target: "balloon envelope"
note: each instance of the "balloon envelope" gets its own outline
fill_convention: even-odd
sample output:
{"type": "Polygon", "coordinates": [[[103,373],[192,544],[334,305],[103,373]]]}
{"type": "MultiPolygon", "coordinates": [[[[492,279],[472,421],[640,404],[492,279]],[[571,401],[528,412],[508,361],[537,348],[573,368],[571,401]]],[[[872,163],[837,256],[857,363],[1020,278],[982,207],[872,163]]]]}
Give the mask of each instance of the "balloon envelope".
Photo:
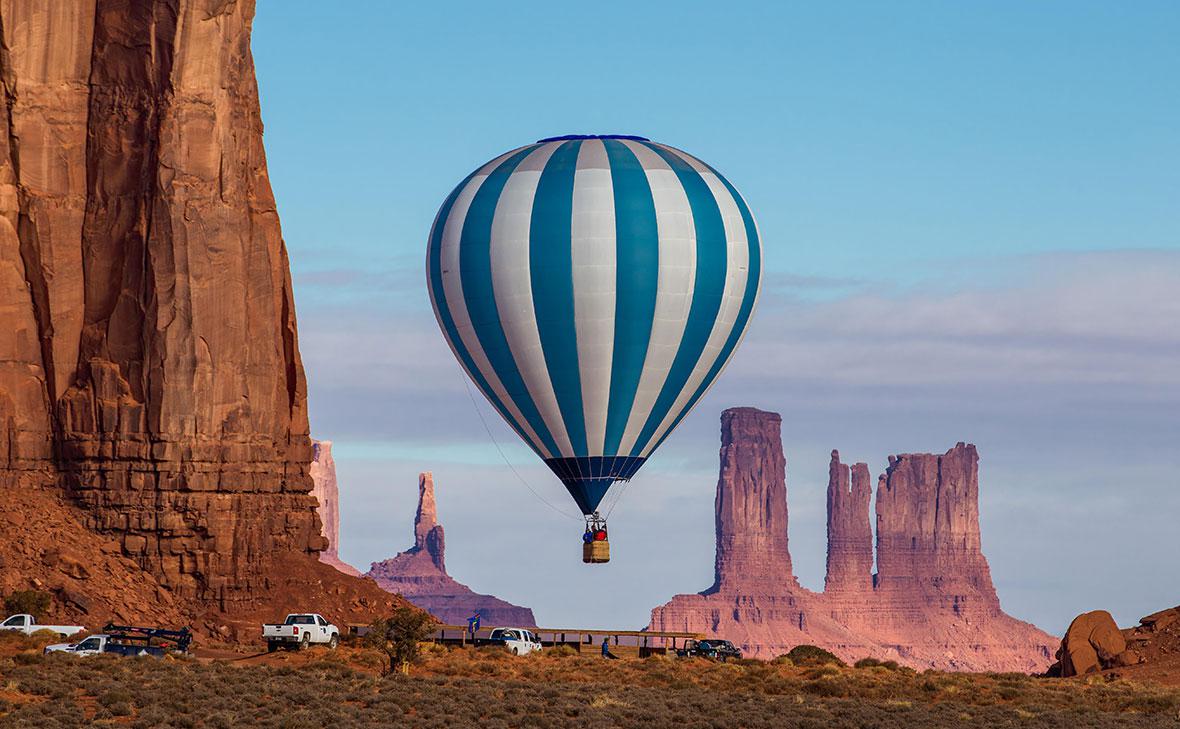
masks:
{"type": "Polygon", "coordinates": [[[630,478],[707,390],[731,356],[747,326],[759,291],[761,254],[756,222],[737,190],[714,169],[682,151],[635,136],[573,137],[547,139],[498,156],[465,178],[444,201],[430,234],[427,257],[427,285],[441,330],[468,375],[506,421],[561,479],[585,515],[592,514],[613,482],[630,478]]]}

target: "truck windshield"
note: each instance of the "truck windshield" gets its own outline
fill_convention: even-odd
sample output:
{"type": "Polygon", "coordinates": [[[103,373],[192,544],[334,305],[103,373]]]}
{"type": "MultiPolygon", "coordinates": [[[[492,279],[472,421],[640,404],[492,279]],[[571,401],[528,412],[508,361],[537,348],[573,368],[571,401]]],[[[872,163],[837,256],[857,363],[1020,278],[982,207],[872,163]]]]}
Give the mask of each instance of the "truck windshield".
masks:
{"type": "Polygon", "coordinates": [[[83,641],[77,645],[76,650],[96,650],[101,647],[101,643],[100,639],[96,637],[92,637],[83,641]]]}
{"type": "Polygon", "coordinates": [[[7,626],[16,626],[24,624],[24,616],[14,616],[7,619],[2,623],[0,625],[7,626]]]}
{"type": "Polygon", "coordinates": [[[289,615],[285,621],[287,625],[314,625],[314,617],[310,615],[289,615]]]}

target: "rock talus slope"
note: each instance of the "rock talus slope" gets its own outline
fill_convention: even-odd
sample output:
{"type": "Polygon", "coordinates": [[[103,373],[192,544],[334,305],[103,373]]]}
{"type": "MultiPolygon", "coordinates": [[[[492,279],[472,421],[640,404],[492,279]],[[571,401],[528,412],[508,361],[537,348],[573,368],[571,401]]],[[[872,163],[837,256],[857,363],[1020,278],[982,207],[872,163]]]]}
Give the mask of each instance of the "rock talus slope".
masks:
{"type": "Polygon", "coordinates": [[[981,547],[978,517],[978,456],[973,446],[960,443],[943,455],[910,454],[894,457],[878,482],[876,504],[876,574],[872,574],[874,537],[869,519],[872,492],[867,464],[844,465],[834,450],[829,471],[828,502],[829,549],[824,593],[815,593],[799,586],[785,551],[786,505],[779,415],[750,408],[735,408],[722,415],[721,475],[717,492],[717,573],[727,577],[698,595],[680,595],[652,612],[651,629],[701,631],[735,640],[751,655],[770,658],[802,643],[818,644],[849,660],[867,656],[896,659],[912,666],[965,670],[1045,670],[1055,638],[1002,612],[981,547]],[[730,534],[744,534],[743,541],[756,546],[734,570],[730,534]],[[725,509],[731,503],[759,505],[753,509],[725,509]]]}
{"type": "MultiPolygon", "coordinates": [[[[0,138],[0,485],[19,498],[31,488],[60,488],[77,507],[68,517],[118,544],[119,551],[180,600],[224,610],[250,610],[274,593],[271,559],[280,555],[288,564],[282,582],[299,579],[292,566],[306,563],[308,584],[323,581],[314,554],[325,547],[311,489],[306,387],[299,354],[289,269],[265,162],[257,90],[249,42],[255,3],[214,0],[73,0],[59,3],[7,0],[0,4],[0,75],[4,96],[0,138]]],[[[350,584],[373,600],[382,599],[375,587],[355,581],[350,584]]]]}
{"type": "Polygon", "coordinates": [[[445,539],[443,527],[438,522],[432,473],[426,472],[419,475],[419,501],[414,524],[415,545],[389,559],[373,563],[367,575],[384,589],[400,595],[447,624],[463,625],[471,615],[478,613],[485,625],[530,627],[536,625],[532,611],[489,595],[479,594],[448,576],[445,565],[445,539]]]}

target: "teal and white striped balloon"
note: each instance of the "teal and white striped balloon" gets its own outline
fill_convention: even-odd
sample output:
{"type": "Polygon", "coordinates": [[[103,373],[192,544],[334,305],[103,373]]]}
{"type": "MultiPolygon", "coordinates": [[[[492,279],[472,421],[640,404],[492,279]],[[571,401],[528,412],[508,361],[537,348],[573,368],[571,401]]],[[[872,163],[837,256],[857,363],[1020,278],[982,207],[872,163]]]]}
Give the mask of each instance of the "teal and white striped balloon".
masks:
{"type": "Polygon", "coordinates": [[[428,288],[443,335],[466,372],[499,413],[560,478],[585,514],[592,514],[613,482],[631,477],[702,396],[727,363],[746,330],[758,295],[761,266],[760,240],[754,218],[737,190],[713,168],[680,150],[632,136],[571,136],[546,139],[496,157],[464,179],[444,201],[430,234],[427,257],[428,288]]]}

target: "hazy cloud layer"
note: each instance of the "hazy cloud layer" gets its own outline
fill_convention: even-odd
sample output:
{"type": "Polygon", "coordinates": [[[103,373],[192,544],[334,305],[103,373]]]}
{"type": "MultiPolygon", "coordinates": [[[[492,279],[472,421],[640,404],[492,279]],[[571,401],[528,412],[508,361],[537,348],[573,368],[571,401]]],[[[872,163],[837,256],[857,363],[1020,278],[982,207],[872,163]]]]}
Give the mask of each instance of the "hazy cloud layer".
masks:
{"type": "MultiPolygon", "coordinates": [[[[822,586],[826,465],[832,447],[880,472],[889,453],[945,450],[961,439],[980,446],[984,545],[1006,610],[1056,631],[1080,610],[1107,606],[1124,622],[1180,601],[1180,571],[1171,555],[1174,514],[1180,513],[1180,252],[1145,251],[1041,256],[993,261],[938,263],[874,286],[872,272],[817,278],[769,276],[749,337],[718,384],[630,486],[612,520],[616,559],[608,568],[586,568],[577,560],[579,526],[540,503],[504,464],[479,417],[422,292],[420,262],[397,261],[393,269],[298,271],[296,281],[303,358],[309,374],[313,433],[337,442],[343,513],[343,555],[362,566],[408,546],[418,470],[435,470],[453,575],[476,588],[534,608],[541,622],[643,625],[649,609],[678,592],[697,591],[711,582],[718,414],[725,406],[753,405],[783,413],[793,557],[804,584],[822,586]]],[[[574,512],[562,489],[476,394],[481,413],[508,458],[533,488],[565,511],[574,512]]]]}

